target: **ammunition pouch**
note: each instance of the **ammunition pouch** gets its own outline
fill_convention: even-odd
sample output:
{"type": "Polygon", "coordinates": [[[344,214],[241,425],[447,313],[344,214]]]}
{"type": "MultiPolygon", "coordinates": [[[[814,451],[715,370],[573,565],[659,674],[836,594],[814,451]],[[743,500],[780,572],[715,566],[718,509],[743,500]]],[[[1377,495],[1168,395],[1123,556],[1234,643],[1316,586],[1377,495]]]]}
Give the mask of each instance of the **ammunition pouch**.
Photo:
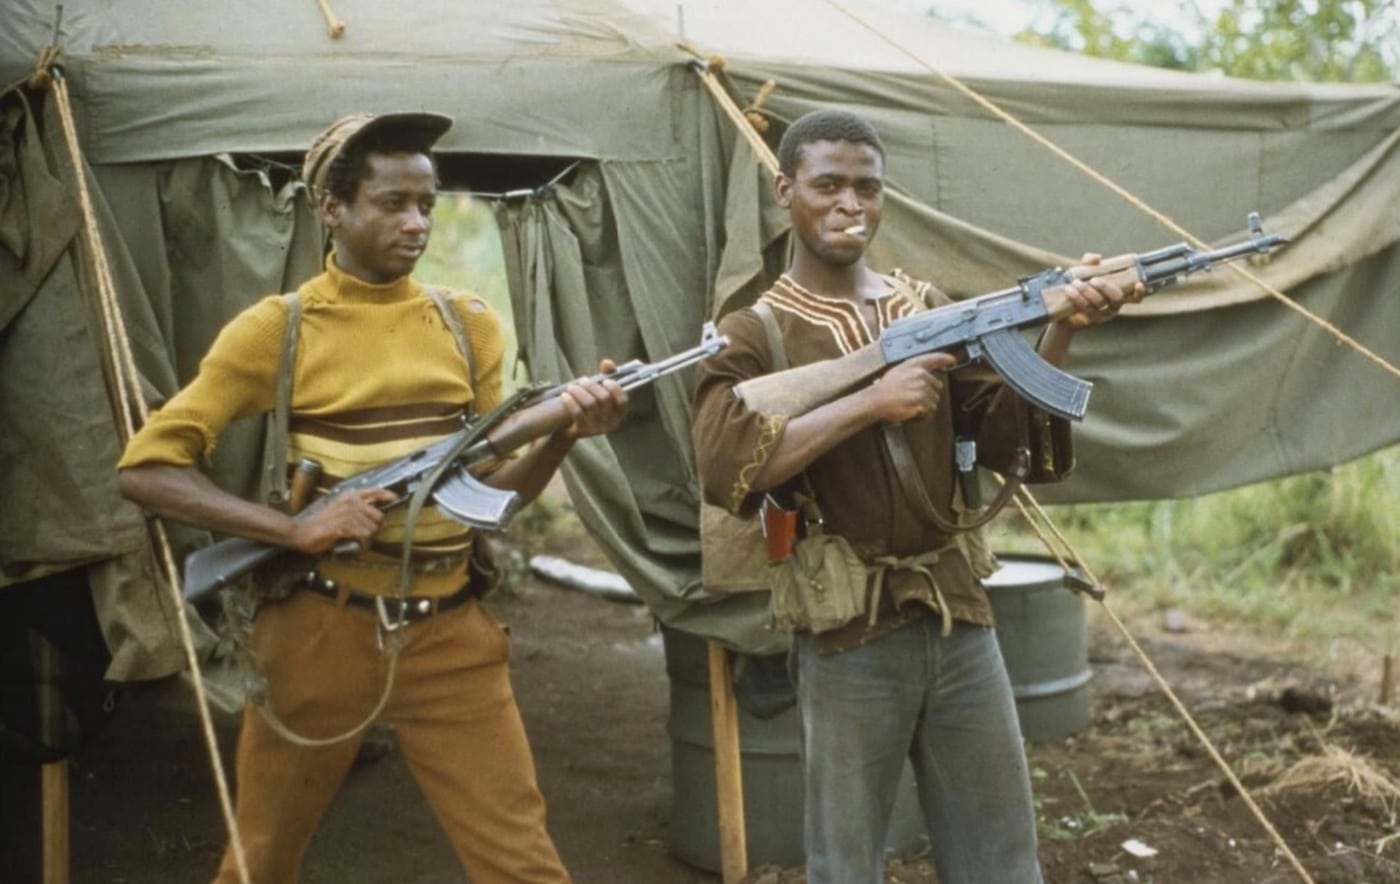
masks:
{"type": "Polygon", "coordinates": [[[848,541],[836,535],[813,534],[798,541],[792,557],[768,563],[766,573],[771,591],[770,612],[772,629],[783,632],[810,631],[817,635],[863,617],[873,626],[881,610],[880,596],[893,572],[910,572],[927,582],[931,606],[941,615],[943,635],[949,634],[952,625],[951,614],[934,575],[935,567],[943,555],[962,553],[977,576],[986,577],[997,568],[989,552],[981,547],[980,530],[958,535],[947,546],[908,557],[879,556],[870,561],[863,560],[848,541]]]}
{"type": "Polygon", "coordinates": [[[796,542],[792,555],[767,563],[765,574],[770,590],[770,615],[772,629],[781,632],[807,631],[821,633],[841,626],[873,609],[880,586],[872,581],[872,571],[859,557],[846,539],[838,535],[811,533],[796,542]]]}

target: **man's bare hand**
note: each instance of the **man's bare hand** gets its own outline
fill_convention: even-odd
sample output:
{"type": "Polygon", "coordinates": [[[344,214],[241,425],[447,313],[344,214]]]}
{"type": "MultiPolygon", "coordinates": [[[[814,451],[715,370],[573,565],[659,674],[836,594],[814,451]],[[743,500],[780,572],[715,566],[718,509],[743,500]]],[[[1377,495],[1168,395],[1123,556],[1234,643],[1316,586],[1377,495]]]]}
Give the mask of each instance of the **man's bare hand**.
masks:
{"type": "MultiPolygon", "coordinates": [[[[1072,330],[1078,330],[1110,321],[1117,316],[1124,303],[1137,303],[1147,295],[1146,287],[1140,282],[1126,292],[1105,276],[1077,278],[1066,287],[1066,298],[1076,311],[1059,321],[1072,330]]],[[[1102,256],[1096,253],[1087,253],[1081,258],[1080,265],[1070,269],[1077,276],[1086,276],[1095,272],[1094,268],[1101,263],[1102,256]]]]}
{"type": "MultiPolygon", "coordinates": [[[[558,398],[572,417],[572,423],[562,434],[570,440],[611,432],[619,428],[625,416],[628,394],[616,381],[604,377],[600,379],[585,378],[574,381],[567,385],[558,398]]],[[[600,362],[600,374],[607,375],[617,368],[612,359],[605,359],[600,362]]]]}
{"type": "Polygon", "coordinates": [[[391,504],[398,498],[391,492],[383,489],[363,489],[342,492],[313,514],[294,522],[289,547],[315,556],[329,552],[342,542],[353,541],[363,550],[368,548],[372,538],[382,524],[385,517],[381,507],[391,504]]]}
{"type": "Polygon", "coordinates": [[[929,353],[903,361],[888,371],[876,382],[862,391],[878,422],[901,423],[908,420],[930,416],[936,408],[945,387],[945,370],[956,364],[956,359],[947,353],[929,353]]]}

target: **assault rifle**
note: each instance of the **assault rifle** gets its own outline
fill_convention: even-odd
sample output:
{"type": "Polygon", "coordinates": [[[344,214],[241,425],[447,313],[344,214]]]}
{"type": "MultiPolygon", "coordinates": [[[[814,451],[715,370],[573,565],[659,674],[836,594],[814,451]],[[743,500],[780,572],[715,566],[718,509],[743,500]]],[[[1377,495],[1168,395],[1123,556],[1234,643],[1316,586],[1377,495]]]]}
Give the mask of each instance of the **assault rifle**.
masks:
{"type": "Polygon", "coordinates": [[[1107,277],[1126,290],[1142,281],[1149,293],[1178,282],[1189,275],[1250,254],[1265,254],[1288,240],[1280,235],[1265,235],[1257,213],[1248,214],[1249,240],[1214,251],[1199,251],[1183,243],[1147,253],[1119,255],[1073,273],[1057,267],[1023,279],[1015,287],[930,310],[892,322],[877,341],[843,356],[747,380],[735,386],[735,392],[751,409],[768,414],[799,415],[841,395],[895,363],[929,352],[963,349],[969,362],[984,358],[1014,391],[1045,411],[1076,421],[1084,416],[1092,384],[1061,371],[1041,358],[1021,335],[1020,329],[1048,323],[1074,312],[1065,289],[1075,278],[1107,277]]]}
{"type": "MultiPolygon", "coordinates": [[[[559,398],[567,383],[527,389],[501,408],[470,423],[463,429],[391,463],[343,479],[298,514],[310,516],[342,492],[381,488],[394,492],[396,500],[380,508],[388,510],[411,500],[425,481],[434,481],[429,496],[442,512],[462,524],[483,531],[499,530],[507,525],[522,503],[517,493],[485,485],[467,470],[472,465],[507,455],[519,447],[569,426],[572,419],[559,398]]],[[[193,603],[256,568],[292,551],[288,548],[232,537],[197,550],[185,559],[184,597],[193,603]]],[[[700,345],[652,364],[634,360],[617,367],[613,372],[593,376],[594,380],[612,379],[626,391],[642,387],[661,377],[694,364],[726,347],[729,340],[717,333],[712,322],[705,325],[700,345]]],[[[336,548],[336,554],[349,555],[360,551],[352,540],[336,548]]]]}

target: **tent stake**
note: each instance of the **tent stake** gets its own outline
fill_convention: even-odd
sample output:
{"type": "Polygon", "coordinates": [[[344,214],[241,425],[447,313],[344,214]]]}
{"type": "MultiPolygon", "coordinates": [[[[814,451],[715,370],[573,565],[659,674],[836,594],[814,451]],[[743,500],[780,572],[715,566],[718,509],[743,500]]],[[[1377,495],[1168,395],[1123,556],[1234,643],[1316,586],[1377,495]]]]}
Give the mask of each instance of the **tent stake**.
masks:
{"type": "Polygon", "coordinates": [[[1383,706],[1388,706],[1392,701],[1394,693],[1394,657],[1388,653],[1382,657],[1379,703],[1383,706]]]}
{"type": "Polygon", "coordinates": [[[726,650],[717,640],[707,639],[714,753],[722,879],[723,884],[737,884],[747,873],[747,855],[737,710],[726,650]]]}
{"type": "MultiPolygon", "coordinates": [[[[41,798],[42,884],[68,884],[70,877],[70,819],[68,759],[64,758],[42,765],[40,771],[41,798]]],[[[63,745],[65,741],[65,713],[61,693],[63,686],[63,661],[60,653],[44,635],[34,634],[38,666],[38,699],[42,744],[50,747],[63,745]]]]}

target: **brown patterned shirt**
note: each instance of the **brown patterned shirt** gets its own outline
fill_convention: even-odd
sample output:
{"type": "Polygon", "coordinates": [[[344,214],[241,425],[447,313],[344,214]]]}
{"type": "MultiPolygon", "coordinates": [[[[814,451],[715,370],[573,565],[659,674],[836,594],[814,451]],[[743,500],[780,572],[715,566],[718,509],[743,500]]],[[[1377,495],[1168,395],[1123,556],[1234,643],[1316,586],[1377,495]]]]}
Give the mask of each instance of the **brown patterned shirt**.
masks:
{"type": "MultiPolygon", "coordinates": [[[[822,651],[842,650],[869,642],[934,609],[956,620],[991,627],[991,606],[965,554],[953,544],[953,537],[922,516],[902,486],[879,427],[870,427],[852,436],[812,463],[804,472],[821,510],[826,533],[843,535],[867,562],[882,556],[908,557],[948,548],[930,568],[936,586],[914,571],[888,573],[877,620],[872,626],[863,618],[820,636],[822,651]]],[[[749,484],[771,455],[788,419],[754,412],[732,392],[736,383],[771,372],[774,361],[762,322],[753,310],[739,309],[720,320],[719,331],[729,337],[729,347],[702,363],[698,375],[692,433],[705,500],[742,516],[755,513],[764,495],[749,484]]],[[[980,463],[1002,473],[1010,467],[1027,418],[1028,407],[989,369],[976,364],[952,372],[944,395],[932,417],[903,423],[917,476],[938,513],[952,522],[956,477],[952,451],[955,435],[976,439],[980,463]]],[[[929,285],[915,282],[897,273],[886,279],[890,291],[873,303],[879,324],[871,328],[854,303],[807,290],[785,275],[761,297],[770,304],[792,367],[838,357],[876,340],[889,323],[920,310],[916,298],[936,307],[951,301],[929,285]]]]}

